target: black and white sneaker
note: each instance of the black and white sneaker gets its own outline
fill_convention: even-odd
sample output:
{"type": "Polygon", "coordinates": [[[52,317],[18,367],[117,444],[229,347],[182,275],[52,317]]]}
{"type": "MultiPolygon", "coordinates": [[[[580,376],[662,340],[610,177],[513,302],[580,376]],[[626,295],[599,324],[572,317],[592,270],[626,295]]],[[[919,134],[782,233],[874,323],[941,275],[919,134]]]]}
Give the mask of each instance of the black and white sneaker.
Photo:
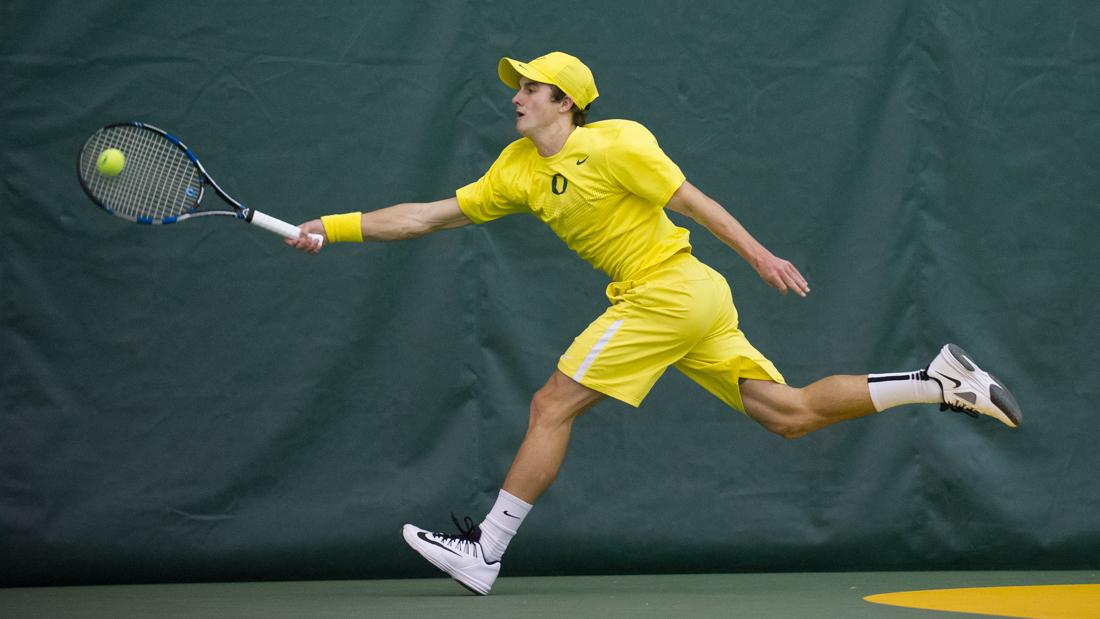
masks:
{"type": "Polygon", "coordinates": [[[457,582],[472,592],[479,595],[487,595],[496,579],[501,566],[499,561],[486,562],[480,541],[481,531],[469,517],[465,518],[465,530],[452,513],[452,519],[461,534],[453,535],[430,532],[409,524],[403,526],[402,533],[406,542],[422,556],[434,565],[448,574],[457,582]]]}
{"type": "Polygon", "coordinates": [[[997,379],[979,368],[968,353],[954,344],[946,344],[928,366],[927,375],[939,383],[943,392],[943,403],[941,410],[949,409],[976,417],[980,415],[990,416],[1013,428],[1017,428],[1022,421],[1022,413],[1016,400],[1009,390],[997,379]]]}

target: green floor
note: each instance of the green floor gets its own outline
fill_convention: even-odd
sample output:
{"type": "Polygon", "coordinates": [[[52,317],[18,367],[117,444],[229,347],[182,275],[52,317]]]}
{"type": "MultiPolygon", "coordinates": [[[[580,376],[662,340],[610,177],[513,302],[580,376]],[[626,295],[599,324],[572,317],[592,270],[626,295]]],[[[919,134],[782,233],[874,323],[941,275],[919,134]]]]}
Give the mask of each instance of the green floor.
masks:
{"type": "Polygon", "coordinates": [[[931,572],[624,576],[529,578],[501,578],[489,597],[474,597],[448,579],[153,585],[0,589],[0,618],[109,618],[253,618],[420,617],[618,617],[875,618],[960,617],[965,615],[882,606],[863,601],[862,597],[877,593],[923,589],[991,586],[1100,583],[1100,571],[1066,572],[931,572]]]}

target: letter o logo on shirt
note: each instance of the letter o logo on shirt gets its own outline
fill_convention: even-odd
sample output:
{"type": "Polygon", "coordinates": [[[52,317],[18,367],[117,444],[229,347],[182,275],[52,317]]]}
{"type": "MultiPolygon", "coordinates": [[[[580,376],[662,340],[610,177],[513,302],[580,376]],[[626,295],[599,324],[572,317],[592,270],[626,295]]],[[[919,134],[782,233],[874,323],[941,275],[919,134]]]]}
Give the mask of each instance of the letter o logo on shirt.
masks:
{"type": "Polygon", "coordinates": [[[555,173],[551,180],[551,191],[556,195],[560,195],[564,193],[568,186],[568,180],[561,173],[555,173]]]}

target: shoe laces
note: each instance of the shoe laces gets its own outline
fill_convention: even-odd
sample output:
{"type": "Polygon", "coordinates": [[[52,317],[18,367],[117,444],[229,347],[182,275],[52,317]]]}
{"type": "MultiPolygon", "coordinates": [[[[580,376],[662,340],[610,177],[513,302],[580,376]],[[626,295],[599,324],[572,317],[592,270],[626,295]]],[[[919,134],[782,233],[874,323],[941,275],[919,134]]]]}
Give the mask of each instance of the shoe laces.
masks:
{"type": "Polygon", "coordinates": [[[982,415],[978,410],[968,406],[960,404],[948,404],[944,403],[939,406],[941,411],[951,410],[952,411],[962,413],[974,418],[978,418],[982,415]]]}
{"type": "MultiPolygon", "coordinates": [[[[963,404],[949,404],[945,402],[940,404],[939,410],[944,411],[951,410],[951,411],[965,414],[973,418],[979,418],[982,414],[976,409],[963,404]]],[[[934,380],[941,385],[941,390],[946,392],[941,381],[933,376],[929,373],[930,365],[923,370],[922,369],[920,378],[934,380]]]]}
{"type": "Polygon", "coordinates": [[[451,517],[460,534],[453,534],[433,533],[439,542],[446,544],[460,551],[475,557],[479,556],[481,531],[469,516],[464,517],[465,529],[456,517],[452,512],[451,517]]]}

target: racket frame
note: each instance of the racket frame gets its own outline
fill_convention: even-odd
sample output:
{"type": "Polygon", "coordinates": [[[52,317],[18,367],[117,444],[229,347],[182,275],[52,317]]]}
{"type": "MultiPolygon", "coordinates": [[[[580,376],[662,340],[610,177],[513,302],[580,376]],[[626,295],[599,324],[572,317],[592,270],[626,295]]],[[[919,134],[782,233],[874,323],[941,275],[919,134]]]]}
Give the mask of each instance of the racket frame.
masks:
{"type": "MultiPolygon", "coordinates": [[[[188,212],[161,218],[142,216],[133,217],[120,213],[94,195],[85,182],[81,170],[84,148],[78,154],[77,173],[82,190],[97,205],[113,215],[139,224],[154,225],[170,224],[193,218],[209,216],[231,216],[288,238],[297,238],[301,231],[298,227],[245,206],[222,189],[209,173],[193,151],[177,137],[158,127],[138,120],[105,125],[102,129],[130,126],[151,131],[161,136],[180,149],[195,166],[201,177],[194,207],[188,212]],[[207,184],[213,188],[217,195],[234,208],[231,209],[202,209],[202,202],[207,184]]],[[[323,235],[309,234],[315,241],[323,242],[323,235]]]]}

